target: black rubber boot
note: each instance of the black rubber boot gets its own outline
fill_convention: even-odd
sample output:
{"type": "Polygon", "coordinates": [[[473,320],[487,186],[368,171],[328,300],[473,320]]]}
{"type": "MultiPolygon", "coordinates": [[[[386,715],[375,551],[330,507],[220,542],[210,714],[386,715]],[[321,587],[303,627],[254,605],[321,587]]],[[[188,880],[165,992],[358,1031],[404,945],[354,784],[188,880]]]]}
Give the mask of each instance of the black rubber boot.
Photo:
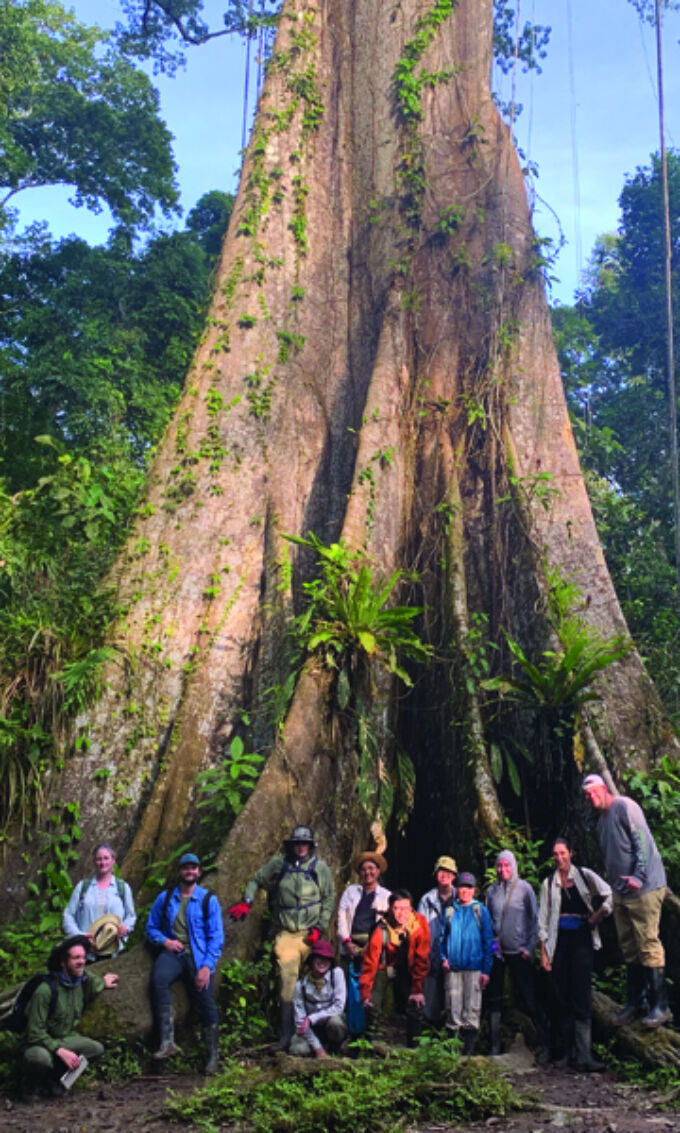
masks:
{"type": "Polygon", "coordinates": [[[423,1009],[415,1006],[409,1001],[406,1010],[406,1026],[407,1048],[415,1048],[422,1033],[424,1018],[423,1009]]]}
{"type": "Polygon", "coordinates": [[[491,1055],[496,1056],[501,1054],[501,1011],[491,1011],[489,1016],[490,1028],[491,1050],[491,1055]]]}
{"type": "Polygon", "coordinates": [[[665,971],[664,967],[654,968],[644,968],[647,986],[647,994],[650,1006],[649,1012],[642,1020],[643,1026],[649,1029],[654,1029],[671,1020],[673,1016],[668,1004],[667,987],[665,977],[665,971]]]}
{"type": "Polygon", "coordinates": [[[594,1059],[591,1050],[591,1020],[575,1020],[574,1025],[575,1057],[573,1065],[576,1070],[583,1072],[602,1072],[605,1068],[604,1064],[594,1059]]]}
{"type": "Polygon", "coordinates": [[[294,1011],[292,1002],[281,1002],[280,1027],[280,1037],[277,1045],[279,1050],[283,1051],[287,1051],[291,1040],[295,1031],[294,1018],[294,1011]]]}
{"type": "Polygon", "coordinates": [[[152,1058],[156,1060],[162,1060],[170,1058],[179,1053],[179,1048],[175,1045],[174,1038],[174,1026],[172,1006],[170,1005],[162,1007],[157,1021],[158,1025],[160,1044],[159,1049],[152,1054],[152,1058]]]}
{"type": "Polygon", "coordinates": [[[461,1035],[463,1046],[462,1052],[463,1056],[469,1056],[473,1054],[477,1034],[477,1030],[473,1028],[461,1028],[461,1035]]]}
{"type": "Polygon", "coordinates": [[[202,1028],[202,1034],[206,1052],[206,1060],[203,1071],[205,1076],[211,1076],[218,1073],[218,1063],[219,1055],[218,1051],[219,1031],[219,1024],[213,1024],[202,1028]]]}
{"type": "Polygon", "coordinates": [[[612,1020],[613,1025],[618,1027],[627,1025],[633,1022],[635,1018],[642,1014],[645,1008],[645,970],[642,965],[635,963],[626,965],[626,983],[627,987],[626,998],[626,1005],[612,1020]]]}

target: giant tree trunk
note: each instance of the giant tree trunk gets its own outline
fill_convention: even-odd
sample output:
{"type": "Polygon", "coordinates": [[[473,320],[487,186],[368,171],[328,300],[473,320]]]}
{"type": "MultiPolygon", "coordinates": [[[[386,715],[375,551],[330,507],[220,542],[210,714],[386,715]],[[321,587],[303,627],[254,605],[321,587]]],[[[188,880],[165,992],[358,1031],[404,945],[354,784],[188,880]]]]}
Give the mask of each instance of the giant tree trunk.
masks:
{"type": "MultiPolygon", "coordinates": [[[[103,833],[127,851],[123,873],[138,884],[148,863],[164,859],[195,829],[196,773],[220,760],[235,733],[269,756],[259,783],[220,851],[218,892],[235,899],[253,868],[274,851],[291,822],[310,822],[337,875],[346,875],[351,853],[370,836],[381,839],[386,815],[359,803],[354,739],[335,702],[333,678],[315,659],[307,662],[280,730],[268,718],[266,693],[287,678],[286,624],[301,607],[301,585],[316,565],[282,536],[308,533],[363,549],[381,574],[406,566],[420,572],[410,598],[427,607],[422,629],[437,655],[405,700],[393,679],[375,672],[374,724],[380,741],[373,786],[392,769],[395,743],[405,743],[417,766],[416,809],[398,860],[402,878],[425,885],[434,854],[445,850],[473,862],[479,836],[499,830],[504,810],[490,771],[483,711],[469,672],[469,630],[481,624],[497,643],[503,626],[524,642],[541,641],[540,606],[546,562],[577,578],[587,600],[587,617],[607,634],[625,628],[598,541],[569,426],[521,171],[509,135],[490,97],[491,1],[286,0],[243,172],[208,323],[177,412],[151,468],[146,499],[115,575],[122,612],[113,634],[121,662],[111,667],[106,692],[77,729],[90,743],[71,753],[50,786],[51,798],[81,802],[84,858],[103,833]],[[539,491],[544,473],[552,475],[549,500],[539,491]]],[[[636,653],[608,671],[593,727],[615,771],[631,764],[646,766],[674,741],[636,653]]],[[[540,816],[547,833],[561,815],[540,816]]]]}

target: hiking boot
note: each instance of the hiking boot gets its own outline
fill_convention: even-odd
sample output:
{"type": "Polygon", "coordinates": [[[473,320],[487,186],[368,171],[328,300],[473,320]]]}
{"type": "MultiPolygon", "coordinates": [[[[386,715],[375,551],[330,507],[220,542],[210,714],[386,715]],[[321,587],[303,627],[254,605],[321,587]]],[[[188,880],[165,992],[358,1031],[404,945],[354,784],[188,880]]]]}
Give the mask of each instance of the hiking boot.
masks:
{"type": "Polygon", "coordinates": [[[219,1055],[218,1051],[219,1029],[218,1023],[202,1027],[202,1034],[206,1052],[206,1060],[203,1072],[205,1076],[211,1076],[218,1073],[218,1063],[219,1055]]]}
{"type": "Polygon", "coordinates": [[[673,1016],[668,1004],[667,986],[665,979],[665,969],[661,967],[646,967],[644,971],[647,984],[647,994],[650,1005],[649,1013],[642,1019],[643,1026],[649,1029],[654,1029],[671,1020],[673,1016]]]}
{"type": "Polygon", "coordinates": [[[175,1045],[174,1038],[174,1023],[172,1009],[171,1005],[167,1005],[162,1008],[159,1014],[158,1021],[158,1026],[160,1041],[159,1049],[151,1054],[154,1060],[164,1060],[173,1057],[179,1053],[179,1048],[175,1045]]]}
{"type": "Polygon", "coordinates": [[[463,1045],[462,1050],[463,1056],[471,1056],[473,1053],[477,1034],[477,1030],[473,1028],[462,1028],[460,1033],[463,1045]]]}

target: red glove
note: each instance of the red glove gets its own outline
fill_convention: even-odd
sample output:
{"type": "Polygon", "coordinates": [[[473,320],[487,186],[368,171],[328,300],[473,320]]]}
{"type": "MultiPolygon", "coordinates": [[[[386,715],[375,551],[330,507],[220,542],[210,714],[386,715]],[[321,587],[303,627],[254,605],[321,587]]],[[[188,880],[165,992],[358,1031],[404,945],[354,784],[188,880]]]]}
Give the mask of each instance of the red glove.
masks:
{"type": "Polygon", "coordinates": [[[250,905],[247,901],[243,900],[230,907],[227,911],[230,918],[236,921],[244,921],[250,912],[250,905]]]}
{"type": "Polygon", "coordinates": [[[312,945],[316,943],[322,936],[321,930],[317,927],[312,927],[309,931],[305,939],[305,943],[312,945]]]}

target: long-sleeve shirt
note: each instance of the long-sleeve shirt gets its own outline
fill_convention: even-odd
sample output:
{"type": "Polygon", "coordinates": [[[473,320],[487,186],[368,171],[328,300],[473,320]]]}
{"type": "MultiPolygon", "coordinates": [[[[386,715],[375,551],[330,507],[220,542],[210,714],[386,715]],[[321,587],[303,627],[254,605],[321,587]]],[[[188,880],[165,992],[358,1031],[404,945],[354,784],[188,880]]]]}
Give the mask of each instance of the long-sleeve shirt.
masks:
{"type": "MultiPolygon", "coordinates": [[[[204,966],[215,972],[224,943],[224,934],[221,910],[217,897],[211,894],[204,913],[205,888],[197,884],[189,898],[186,908],[186,928],[188,933],[191,954],[197,970],[204,966]]],[[[168,938],[176,938],[173,928],[181,901],[179,887],[174,887],[165,912],[166,890],[160,893],[152,906],[146,926],[146,935],[151,943],[161,947],[168,938]]]]}
{"type": "Polygon", "coordinates": [[[313,1028],[330,1017],[342,1015],[346,1001],[346,983],[344,974],[340,966],[335,966],[325,973],[321,983],[317,985],[309,972],[296,983],[293,999],[294,1020],[296,1028],[308,1017],[311,1024],[304,1036],[314,1050],[321,1048],[322,1044],[313,1028]]]}
{"type": "MultiPolygon", "coordinates": [[[[118,878],[112,876],[106,889],[100,889],[97,884],[96,877],[82,880],[75,886],[63,915],[63,927],[65,935],[69,936],[86,933],[93,922],[106,913],[118,915],[130,933],[134,928],[137,920],[132,893],[129,885],[118,878]]],[[[123,947],[124,940],[120,939],[118,949],[123,947]]]]}
{"type": "Polygon", "coordinates": [[[605,874],[614,892],[621,895],[633,896],[622,877],[631,876],[641,882],[640,894],[666,886],[666,874],[660,855],[641,808],[634,800],[625,796],[616,796],[606,811],[601,813],[598,823],[598,835],[605,866],[605,874]]]}
{"type": "Polygon", "coordinates": [[[277,929],[283,929],[290,932],[299,932],[317,926],[324,931],[328,929],[334,905],[334,886],[330,869],[323,861],[312,856],[292,861],[280,853],[263,865],[247,883],[244,896],[247,901],[252,901],[259,889],[267,890],[269,906],[277,929]]]}
{"type": "Polygon", "coordinates": [[[24,1046],[42,1046],[53,1055],[60,1046],[69,1045],[63,1041],[75,1033],[84,1009],[105,987],[104,980],[89,970],[77,984],[66,984],[55,974],[57,991],[54,1011],[49,1010],[52,997],[52,989],[48,981],[44,981],[37,987],[26,1008],[27,1025],[23,1038],[24,1046]]]}

